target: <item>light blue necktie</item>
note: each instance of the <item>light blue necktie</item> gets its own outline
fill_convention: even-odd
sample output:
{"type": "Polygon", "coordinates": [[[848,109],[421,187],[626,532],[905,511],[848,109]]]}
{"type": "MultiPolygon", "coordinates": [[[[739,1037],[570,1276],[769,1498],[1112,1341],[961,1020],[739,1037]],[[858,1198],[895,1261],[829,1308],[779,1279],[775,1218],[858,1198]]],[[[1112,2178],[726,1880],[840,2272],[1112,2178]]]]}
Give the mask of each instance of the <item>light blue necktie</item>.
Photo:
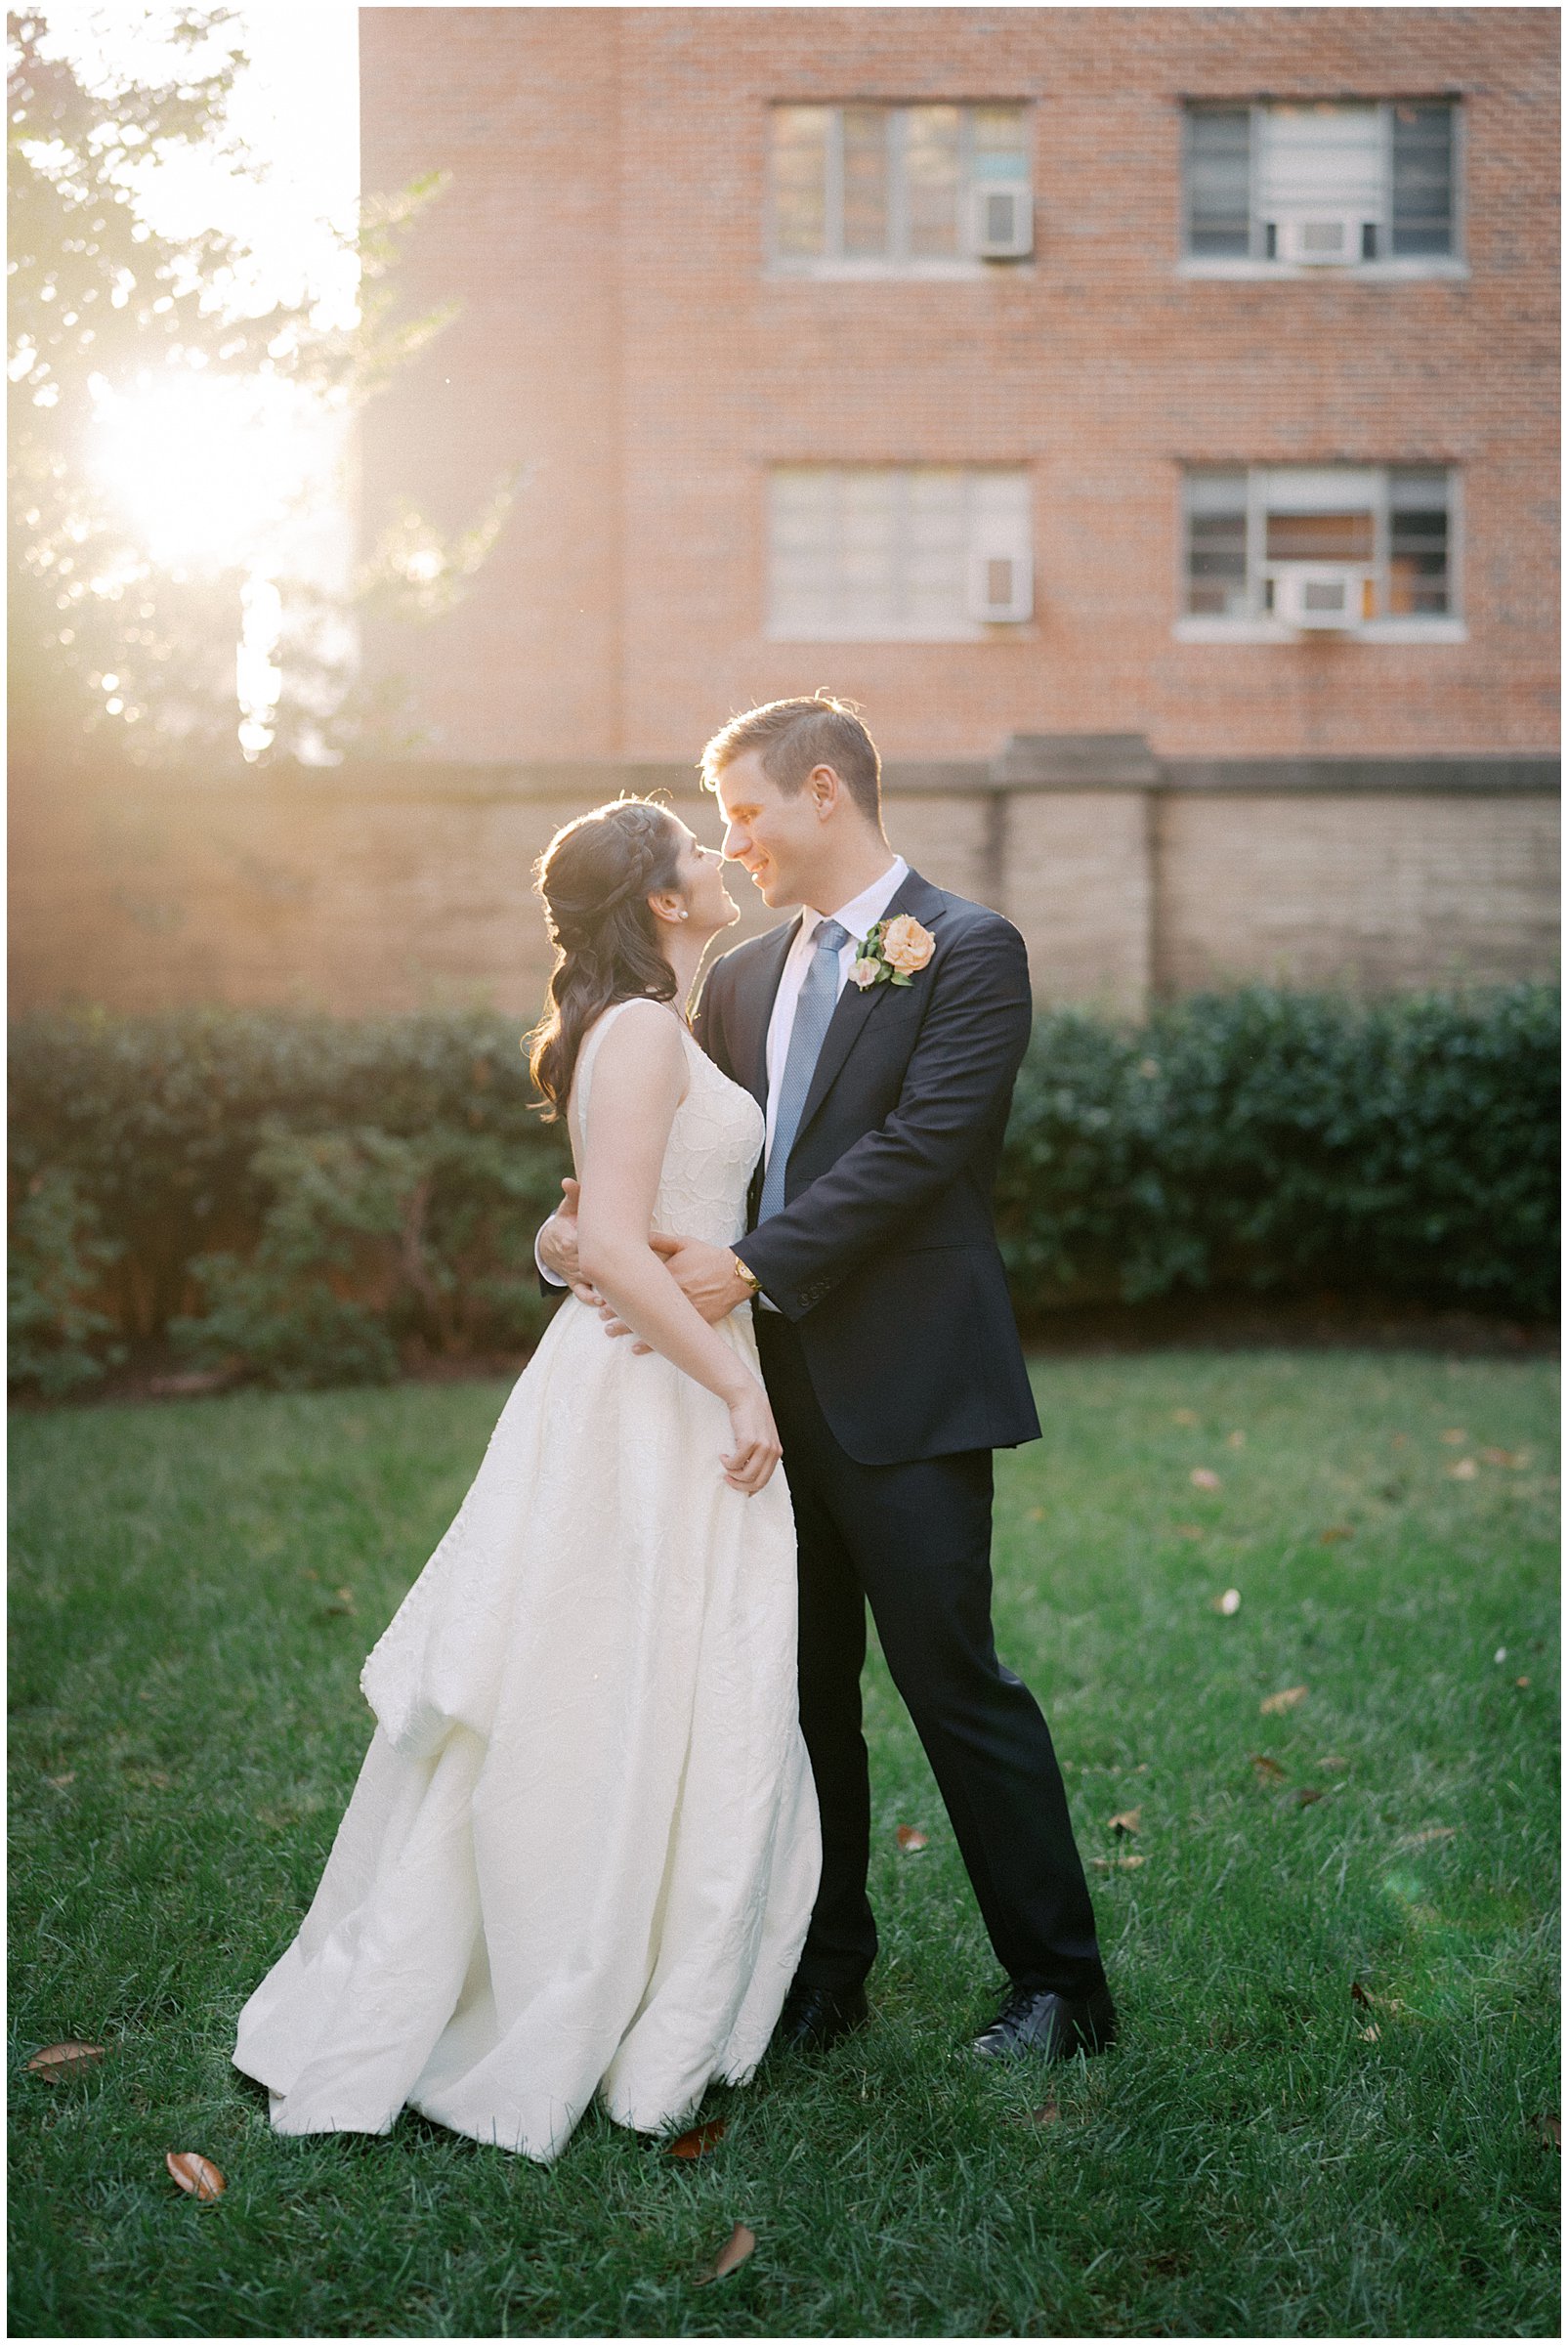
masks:
{"type": "Polygon", "coordinates": [[[835,919],[826,919],[816,931],[813,954],[798,1000],[781,1086],[772,1146],[768,1158],[758,1217],[759,1222],[780,1212],[784,1204],[785,1171],[818,1060],[838,998],[838,955],[849,939],[849,931],[835,919]]]}

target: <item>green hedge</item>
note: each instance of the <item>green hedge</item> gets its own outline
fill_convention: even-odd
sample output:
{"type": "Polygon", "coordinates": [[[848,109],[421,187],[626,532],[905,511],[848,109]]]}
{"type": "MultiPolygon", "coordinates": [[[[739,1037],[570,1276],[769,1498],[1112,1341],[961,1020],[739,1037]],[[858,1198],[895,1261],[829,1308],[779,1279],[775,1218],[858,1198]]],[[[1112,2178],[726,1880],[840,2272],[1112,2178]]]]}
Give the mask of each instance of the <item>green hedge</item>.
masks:
{"type": "MultiPolygon", "coordinates": [[[[545,1316],[531,1271],[531,1238],[569,1164],[563,1135],[533,1115],[515,1023],[487,1013],[434,1013],[354,1022],[277,1012],[198,1011],[141,1016],[50,1014],[12,1031],[12,1381],[51,1396],[90,1384],[120,1359],[174,1346],[193,1364],[237,1364],[268,1383],[300,1385],[391,1377],[414,1356],[513,1349],[534,1339],[545,1316]]],[[[1020,1079],[998,1191],[999,1224],[1020,1318],[1033,1323],[1062,1304],[1192,1294],[1355,1295],[1541,1318],[1555,1309],[1558,1001],[1546,988],[1371,1001],[1260,989],[1188,1000],[1130,1031],[1075,1011],[1041,1016],[1020,1079]]]]}

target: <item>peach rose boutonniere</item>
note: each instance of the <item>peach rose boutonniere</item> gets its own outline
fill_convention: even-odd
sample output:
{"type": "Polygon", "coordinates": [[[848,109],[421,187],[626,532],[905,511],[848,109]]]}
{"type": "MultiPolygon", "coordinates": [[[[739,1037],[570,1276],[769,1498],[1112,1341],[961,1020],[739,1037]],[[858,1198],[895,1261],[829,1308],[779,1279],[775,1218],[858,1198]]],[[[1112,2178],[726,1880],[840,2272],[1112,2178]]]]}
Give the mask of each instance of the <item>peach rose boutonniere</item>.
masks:
{"type": "Polygon", "coordinates": [[[911,983],[913,976],[926,966],[934,950],[934,938],[912,916],[903,915],[875,923],[858,949],[858,956],[850,971],[852,981],[864,990],[883,981],[906,987],[911,983]]]}

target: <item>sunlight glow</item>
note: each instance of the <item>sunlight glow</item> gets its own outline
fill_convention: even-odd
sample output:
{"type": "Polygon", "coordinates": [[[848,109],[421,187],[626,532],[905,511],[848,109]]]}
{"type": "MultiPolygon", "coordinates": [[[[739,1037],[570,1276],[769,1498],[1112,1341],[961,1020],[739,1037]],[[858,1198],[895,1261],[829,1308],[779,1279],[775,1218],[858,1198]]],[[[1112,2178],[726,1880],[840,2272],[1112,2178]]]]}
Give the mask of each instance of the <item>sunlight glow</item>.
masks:
{"type": "Polygon", "coordinates": [[[283,617],[282,600],[272,578],[254,574],[242,591],[243,626],[236,654],[236,695],[242,718],[237,730],[238,744],[247,761],[252,761],[271,746],[274,736],[270,720],[275,710],[281,693],[282,673],[273,657],[280,639],[283,617]]]}
{"type": "Polygon", "coordinates": [[[246,561],[284,529],[322,467],[325,419],[318,405],[278,378],[180,375],[161,379],[145,371],[129,391],[120,394],[100,377],[93,381],[96,415],[93,462],[102,486],[117,502],[132,533],[155,562],[204,571],[246,561]]]}

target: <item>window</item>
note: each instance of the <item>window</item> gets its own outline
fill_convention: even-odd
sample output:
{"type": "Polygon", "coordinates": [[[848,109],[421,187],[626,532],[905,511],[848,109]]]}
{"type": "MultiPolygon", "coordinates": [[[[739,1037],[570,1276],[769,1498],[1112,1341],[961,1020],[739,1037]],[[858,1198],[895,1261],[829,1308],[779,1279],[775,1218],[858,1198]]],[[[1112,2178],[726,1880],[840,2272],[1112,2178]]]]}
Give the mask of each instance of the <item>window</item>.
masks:
{"type": "Polygon", "coordinates": [[[991,623],[1025,620],[1033,608],[1029,479],[1021,469],[832,466],[779,466],[769,477],[769,634],[786,640],[978,640],[991,623]]]}
{"type": "Polygon", "coordinates": [[[1304,267],[1443,260],[1456,254],[1455,104],[1447,100],[1188,107],[1186,176],[1187,254],[1193,261],[1304,267]]]}
{"type": "Polygon", "coordinates": [[[1453,618],[1450,534],[1455,484],[1446,467],[1192,467],[1185,476],[1186,611],[1191,618],[1275,625],[1386,628],[1399,633],[1453,618]]]}
{"type": "Polygon", "coordinates": [[[850,270],[939,273],[982,259],[1023,257],[1033,246],[1025,109],[1021,105],[858,105],[830,106],[779,105],[771,108],[771,256],[775,268],[804,273],[850,270]]]}

